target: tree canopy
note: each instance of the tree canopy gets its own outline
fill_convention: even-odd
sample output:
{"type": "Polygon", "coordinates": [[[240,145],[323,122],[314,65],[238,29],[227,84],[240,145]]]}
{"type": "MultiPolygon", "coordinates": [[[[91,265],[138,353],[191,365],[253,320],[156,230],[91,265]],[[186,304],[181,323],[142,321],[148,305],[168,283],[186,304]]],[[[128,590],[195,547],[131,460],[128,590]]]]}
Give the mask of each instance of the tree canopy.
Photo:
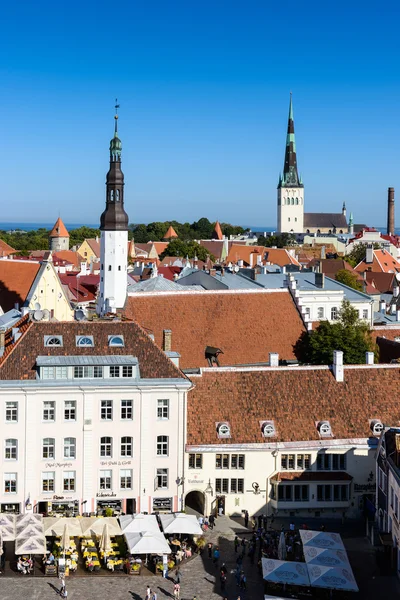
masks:
{"type": "Polygon", "coordinates": [[[335,280],[341,283],[358,291],[363,291],[362,283],[358,280],[357,275],[345,269],[340,269],[335,276],[335,280]]]}
{"type": "MultiPolygon", "coordinates": [[[[216,222],[211,222],[206,218],[202,218],[190,224],[189,222],[181,223],[176,221],[158,222],[154,222],[147,224],[130,224],[130,230],[134,238],[136,243],[146,243],[150,241],[162,241],[169,227],[172,226],[176,232],[179,239],[186,242],[191,240],[210,239],[216,222]]],[[[221,223],[222,233],[227,236],[232,235],[239,235],[244,233],[245,229],[240,226],[236,226],[226,223],[221,223]]]]}
{"type": "Polygon", "coordinates": [[[268,247],[274,247],[283,248],[287,246],[291,246],[295,245],[296,239],[294,235],[289,233],[282,233],[267,237],[259,236],[258,241],[258,245],[268,247]]]}
{"type": "MultiPolygon", "coordinates": [[[[43,228],[38,229],[25,232],[8,233],[5,231],[0,231],[0,238],[20,253],[26,253],[35,250],[47,250],[49,247],[49,236],[50,230],[43,228]]],[[[85,238],[94,238],[100,235],[100,230],[93,228],[83,226],[69,231],[70,237],[70,247],[81,244],[85,238]]]]}
{"type": "Polygon", "coordinates": [[[159,257],[162,261],[166,256],[187,257],[192,259],[196,256],[200,260],[205,262],[209,256],[211,260],[215,260],[215,257],[208,252],[206,248],[193,241],[185,242],[179,239],[171,241],[168,246],[159,257]]]}
{"type": "Polygon", "coordinates": [[[322,321],[314,332],[304,332],[295,347],[295,354],[301,363],[332,365],[334,349],[342,351],[344,364],[364,364],[366,351],[375,351],[375,345],[372,339],[370,327],[366,322],[359,319],[357,310],[353,308],[348,300],[344,300],[337,321],[332,323],[326,320],[322,321]]]}
{"type": "MultiPolygon", "coordinates": [[[[343,257],[353,268],[360,263],[366,256],[366,243],[357,243],[351,252],[343,257]]],[[[380,245],[378,243],[374,243],[373,247],[376,249],[380,248],[380,245]]]]}

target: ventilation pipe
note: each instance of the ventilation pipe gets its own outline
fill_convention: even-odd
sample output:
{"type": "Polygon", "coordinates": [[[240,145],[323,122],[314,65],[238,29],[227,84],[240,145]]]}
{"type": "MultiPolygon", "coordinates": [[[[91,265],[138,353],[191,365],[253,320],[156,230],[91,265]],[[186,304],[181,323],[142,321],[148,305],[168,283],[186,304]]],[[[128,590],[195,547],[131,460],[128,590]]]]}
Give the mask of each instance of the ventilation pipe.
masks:
{"type": "Polygon", "coordinates": [[[374,353],[372,352],[366,352],[366,364],[369,365],[373,365],[374,363],[374,353]]]}
{"type": "Polygon", "coordinates": [[[166,330],[163,330],[163,346],[162,348],[164,352],[168,352],[172,350],[172,331],[168,329],[164,329],[166,330]]]}
{"type": "Polygon", "coordinates": [[[343,353],[344,352],[335,350],[333,354],[334,354],[333,359],[333,373],[337,382],[343,382],[344,380],[343,357],[343,353]]]}
{"type": "Polygon", "coordinates": [[[277,353],[269,353],[269,363],[271,367],[278,367],[279,365],[279,354],[277,353]]]}

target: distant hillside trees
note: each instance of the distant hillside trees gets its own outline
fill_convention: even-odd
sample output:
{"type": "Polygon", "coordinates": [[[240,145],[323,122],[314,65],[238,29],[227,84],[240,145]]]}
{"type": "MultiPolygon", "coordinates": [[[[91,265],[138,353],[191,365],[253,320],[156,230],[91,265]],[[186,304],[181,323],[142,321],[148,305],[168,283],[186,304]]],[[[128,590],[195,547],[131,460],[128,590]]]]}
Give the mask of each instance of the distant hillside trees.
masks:
{"type": "MultiPolygon", "coordinates": [[[[187,241],[198,239],[211,239],[212,233],[216,222],[211,222],[206,218],[202,218],[192,223],[181,223],[176,221],[158,222],[154,222],[147,224],[130,224],[130,230],[136,243],[146,243],[150,241],[162,241],[169,227],[172,226],[176,232],[180,240],[187,241]]],[[[228,223],[220,223],[223,234],[226,236],[243,234],[246,230],[240,226],[234,226],[228,223]]]]}

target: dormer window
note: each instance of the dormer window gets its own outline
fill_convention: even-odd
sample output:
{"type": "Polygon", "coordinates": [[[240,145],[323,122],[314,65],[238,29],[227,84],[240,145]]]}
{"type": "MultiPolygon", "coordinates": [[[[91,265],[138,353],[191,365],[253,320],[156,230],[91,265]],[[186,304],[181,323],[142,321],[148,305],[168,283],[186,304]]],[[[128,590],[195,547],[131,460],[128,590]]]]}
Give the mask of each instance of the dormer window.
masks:
{"type": "Polygon", "coordinates": [[[276,436],[276,431],[275,426],[273,421],[264,421],[262,422],[261,423],[261,430],[264,437],[272,437],[276,436]]]}
{"type": "Polygon", "coordinates": [[[224,422],[222,423],[217,423],[217,429],[218,437],[221,438],[227,438],[231,437],[231,433],[230,426],[228,423],[224,422]]]}
{"type": "Polygon", "coordinates": [[[83,347],[93,347],[94,343],[93,336],[76,336],[76,346],[83,347]]]}
{"type": "Polygon", "coordinates": [[[62,336],[44,336],[44,345],[47,347],[57,347],[55,346],[62,347],[63,345],[63,340],[62,336]]]}
{"type": "Polygon", "coordinates": [[[317,423],[317,427],[320,437],[326,438],[327,437],[333,437],[332,430],[329,421],[321,421],[317,423]]]}
{"type": "Polygon", "coordinates": [[[124,340],[123,336],[108,336],[108,340],[110,348],[111,347],[124,347],[124,340]]]}
{"type": "Polygon", "coordinates": [[[370,421],[370,428],[374,436],[380,436],[384,428],[384,426],[383,424],[380,420],[376,419],[375,419],[370,421]]]}

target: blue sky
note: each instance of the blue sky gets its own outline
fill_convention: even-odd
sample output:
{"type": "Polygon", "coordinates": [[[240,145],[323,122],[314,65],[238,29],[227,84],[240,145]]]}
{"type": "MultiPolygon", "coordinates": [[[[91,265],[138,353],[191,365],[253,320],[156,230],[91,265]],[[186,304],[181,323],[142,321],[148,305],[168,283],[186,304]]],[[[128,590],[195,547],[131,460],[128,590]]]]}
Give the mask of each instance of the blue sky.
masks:
{"type": "Polygon", "coordinates": [[[2,174],[2,210],[0,221],[53,222],[59,213],[67,223],[96,223],[104,205],[109,140],[113,131],[113,106],[116,95],[121,105],[119,122],[126,186],[125,201],[131,223],[173,219],[190,222],[204,216],[237,224],[276,225],[276,184],[283,164],[289,93],[293,91],[298,162],[305,186],[306,211],[339,212],[344,200],[357,222],[385,225],[387,186],[394,186],[400,195],[398,110],[400,93],[398,26],[400,10],[398,3],[339,2],[289,1],[278,3],[261,0],[165,1],[76,2],[25,1],[3,5],[0,44],[0,123],[3,141],[0,147],[2,174]]]}

